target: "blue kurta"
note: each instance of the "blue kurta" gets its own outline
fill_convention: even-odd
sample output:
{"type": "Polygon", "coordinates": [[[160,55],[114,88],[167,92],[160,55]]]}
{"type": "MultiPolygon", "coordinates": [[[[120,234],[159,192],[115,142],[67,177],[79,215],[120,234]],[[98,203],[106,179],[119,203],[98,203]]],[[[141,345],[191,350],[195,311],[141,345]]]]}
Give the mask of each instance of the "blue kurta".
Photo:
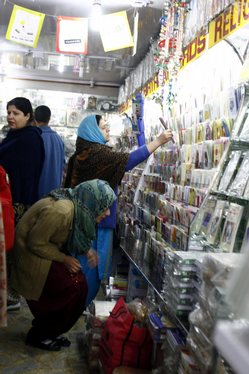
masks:
{"type": "Polygon", "coordinates": [[[64,144],[62,140],[58,134],[48,126],[43,126],[39,127],[42,131],[42,138],[44,143],[45,153],[45,157],[39,185],[39,198],[41,198],[47,194],[54,189],[60,188],[62,182],[63,172],[65,160],[64,148],[64,144]]]}

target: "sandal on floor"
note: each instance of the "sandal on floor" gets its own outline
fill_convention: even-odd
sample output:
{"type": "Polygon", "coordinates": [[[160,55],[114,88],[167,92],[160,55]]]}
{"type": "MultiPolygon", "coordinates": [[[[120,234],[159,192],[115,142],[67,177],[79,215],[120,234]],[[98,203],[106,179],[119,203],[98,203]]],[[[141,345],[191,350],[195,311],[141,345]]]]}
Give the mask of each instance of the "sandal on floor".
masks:
{"type": "Polygon", "coordinates": [[[62,347],[69,347],[71,344],[70,340],[63,336],[59,336],[55,338],[56,343],[60,345],[62,347]]]}
{"type": "Polygon", "coordinates": [[[61,349],[61,345],[59,345],[59,344],[56,340],[46,339],[42,341],[31,341],[30,339],[26,339],[26,344],[34,347],[49,351],[58,351],[61,349]]]}

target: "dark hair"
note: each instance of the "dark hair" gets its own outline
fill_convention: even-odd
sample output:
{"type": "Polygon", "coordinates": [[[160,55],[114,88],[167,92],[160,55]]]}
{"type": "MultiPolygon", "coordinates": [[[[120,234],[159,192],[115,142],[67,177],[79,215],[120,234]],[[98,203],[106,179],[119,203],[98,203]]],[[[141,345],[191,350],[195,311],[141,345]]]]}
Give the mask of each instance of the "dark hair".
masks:
{"type": "Polygon", "coordinates": [[[8,107],[12,105],[16,107],[19,110],[23,112],[25,116],[26,116],[29,112],[30,116],[29,122],[33,121],[33,111],[31,103],[27,98],[21,97],[16,97],[8,102],[6,108],[8,111],[8,107]]]}
{"type": "Polygon", "coordinates": [[[49,107],[44,105],[41,105],[36,108],[34,112],[34,117],[37,122],[49,123],[51,116],[51,111],[49,107]]]}
{"type": "Polygon", "coordinates": [[[100,115],[95,115],[98,127],[100,122],[100,121],[102,118],[102,116],[100,115]]]}

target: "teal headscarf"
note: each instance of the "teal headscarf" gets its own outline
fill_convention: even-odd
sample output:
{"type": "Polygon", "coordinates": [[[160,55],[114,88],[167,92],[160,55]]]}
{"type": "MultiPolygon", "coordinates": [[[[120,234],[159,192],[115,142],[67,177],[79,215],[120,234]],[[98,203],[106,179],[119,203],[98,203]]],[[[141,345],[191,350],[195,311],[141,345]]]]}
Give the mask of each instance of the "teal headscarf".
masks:
{"type": "Polygon", "coordinates": [[[78,137],[88,141],[104,145],[107,142],[100,130],[98,125],[97,122],[95,115],[89,115],[82,120],[79,126],[77,133],[78,137]]]}
{"type": "Polygon", "coordinates": [[[65,189],[59,189],[52,191],[49,195],[56,199],[71,199],[74,205],[74,220],[67,244],[67,248],[70,253],[76,254],[85,254],[90,249],[91,243],[96,237],[96,217],[100,215],[105,211],[110,208],[113,203],[116,199],[116,195],[107,182],[97,179],[84,182],[80,184],[73,189],[69,188],[65,189]]]}

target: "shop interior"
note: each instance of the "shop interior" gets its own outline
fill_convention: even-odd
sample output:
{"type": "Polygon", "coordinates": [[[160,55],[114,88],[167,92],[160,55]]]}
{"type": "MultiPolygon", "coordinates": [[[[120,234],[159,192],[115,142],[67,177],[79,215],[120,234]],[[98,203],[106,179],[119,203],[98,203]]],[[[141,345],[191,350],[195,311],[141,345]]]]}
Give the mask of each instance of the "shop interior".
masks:
{"type": "MultiPolygon", "coordinates": [[[[22,96],[29,98],[34,107],[43,104],[51,108],[52,115],[50,125],[64,139],[68,158],[73,155],[79,122],[89,114],[100,114],[106,118],[110,127],[110,147],[125,152],[132,152],[143,144],[154,140],[166,128],[173,131],[173,141],[159,148],[144,162],[124,174],[118,190],[117,225],[110,276],[101,289],[100,295],[87,310],[68,335],[72,341],[70,351],[53,353],[54,361],[50,352],[41,354],[22,344],[27,322],[31,318],[28,311],[5,314],[0,332],[6,346],[3,350],[0,343],[0,373],[58,373],[149,374],[247,374],[249,366],[248,343],[249,319],[248,288],[249,214],[249,108],[249,0],[191,0],[119,1],[97,0],[80,2],[52,1],[0,1],[0,127],[6,126],[6,103],[11,97],[22,96]],[[149,333],[152,344],[149,352],[146,343],[141,350],[145,355],[142,362],[122,361],[112,366],[103,353],[103,340],[111,313],[123,298],[138,327],[149,333]],[[125,11],[132,36],[132,44],[127,47],[121,46],[105,52],[101,32],[90,29],[90,12],[94,7],[101,8],[103,16],[125,11]],[[36,48],[12,41],[9,23],[14,5],[45,14],[43,24],[36,48]],[[58,16],[89,18],[88,46],[86,53],[58,52],[58,16]],[[17,364],[10,362],[14,346],[17,364]]],[[[116,337],[113,333],[111,345],[115,345],[116,337]]]]}

